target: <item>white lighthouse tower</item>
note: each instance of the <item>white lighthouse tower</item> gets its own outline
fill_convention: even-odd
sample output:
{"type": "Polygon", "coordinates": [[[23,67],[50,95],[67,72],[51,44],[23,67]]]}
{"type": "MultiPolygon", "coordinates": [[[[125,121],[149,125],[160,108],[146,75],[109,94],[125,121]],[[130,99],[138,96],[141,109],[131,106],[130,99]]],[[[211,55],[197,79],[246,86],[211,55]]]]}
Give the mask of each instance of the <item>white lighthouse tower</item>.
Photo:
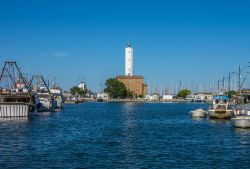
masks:
{"type": "Polygon", "coordinates": [[[133,76],[133,48],[130,46],[132,46],[129,42],[127,46],[125,49],[125,75],[128,76],[133,76]]]}

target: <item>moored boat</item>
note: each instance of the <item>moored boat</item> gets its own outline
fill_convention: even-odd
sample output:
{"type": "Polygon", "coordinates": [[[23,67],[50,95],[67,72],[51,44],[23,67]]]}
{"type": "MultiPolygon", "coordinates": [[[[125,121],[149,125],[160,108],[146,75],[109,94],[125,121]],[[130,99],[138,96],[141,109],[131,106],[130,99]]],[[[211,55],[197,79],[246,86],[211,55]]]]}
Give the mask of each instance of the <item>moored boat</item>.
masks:
{"type": "Polygon", "coordinates": [[[217,95],[213,97],[213,107],[208,110],[208,114],[209,118],[222,119],[229,119],[233,117],[234,115],[234,110],[230,108],[229,102],[229,98],[227,96],[223,95],[217,95]]]}
{"type": "Polygon", "coordinates": [[[0,78],[0,82],[1,86],[0,91],[0,117],[27,117],[32,112],[34,112],[35,108],[35,100],[28,87],[28,84],[26,80],[23,76],[15,62],[5,62],[0,78]],[[3,84],[5,84],[4,88],[3,84]],[[4,81],[5,83],[2,82],[4,81]]]}
{"type": "Polygon", "coordinates": [[[193,119],[194,118],[205,118],[206,116],[206,111],[202,109],[196,109],[192,111],[190,111],[190,114],[193,119]]]}
{"type": "Polygon", "coordinates": [[[62,90],[60,88],[53,85],[52,89],[51,87],[50,90],[51,94],[53,94],[55,101],[56,99],[56,104],[55,109],[62,109],[64,105],[65,100],[63,94],[62,95],[62,90]]]}
{"type": "Polygon", "coordinates": [[[50,93],[37,93],[38,100],[40,104],[37,108],[37,111],[40,112],[45,112],[50,111],[48,112],[54,111],[54,109],[56,106],[56,102],[53,97],[50,93]]]}
{"type": "Polygon", "coordinates": [[[248,115],[244,115],[240,116],[237,116],[231,119],[234,126],[240,128],[250,128],[250,116],[248,115]]]}
{"type": "Polygon", "coordinates": [[[237,106],[235,112],[236,117],[235,117],[231,119],[234,127],[241,128],[250,128],[250,103],[245,103],[247,104],[239,105],[237,106]]]}
{"type": "Polygon", "coordinates": [[[38,75],[34,75],[36,76],[33,76],[30,82],[30,87],[28,88],[31,88],[36,97],[37,103],[38,101],[37,108],[37,112],[49,112],[54,111],[55,108],[57,103],[54,97],[51,93],[49,88],[43,77],[44,76],[38,75]]]}

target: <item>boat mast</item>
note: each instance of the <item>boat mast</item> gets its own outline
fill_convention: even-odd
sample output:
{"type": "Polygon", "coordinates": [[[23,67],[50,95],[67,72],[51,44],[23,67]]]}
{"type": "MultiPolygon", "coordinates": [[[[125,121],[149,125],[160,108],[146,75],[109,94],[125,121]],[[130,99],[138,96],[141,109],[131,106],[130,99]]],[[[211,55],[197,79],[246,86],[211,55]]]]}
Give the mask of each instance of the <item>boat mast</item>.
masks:
{"type": "Polygon", "coordinates": [[[28,94],[31,95],[30,93],[31,91],[29,88],[28,84],[26,80],[23,76],[20,70],[15,61],[5,61],[4,66],[2,70],[0,78],[0,81],[1,83],[3,76],[4,78],[4,74],[6,74],[6,77],[10,78],[13,84],[17,83],[16,82],[16,76],[15,76],[17,72],[17,77],[21,78],[21,79],[24,84],[25,88],[28,90],[28,94]],[[16,73],[15,68],[17,71],[16,73]]]}

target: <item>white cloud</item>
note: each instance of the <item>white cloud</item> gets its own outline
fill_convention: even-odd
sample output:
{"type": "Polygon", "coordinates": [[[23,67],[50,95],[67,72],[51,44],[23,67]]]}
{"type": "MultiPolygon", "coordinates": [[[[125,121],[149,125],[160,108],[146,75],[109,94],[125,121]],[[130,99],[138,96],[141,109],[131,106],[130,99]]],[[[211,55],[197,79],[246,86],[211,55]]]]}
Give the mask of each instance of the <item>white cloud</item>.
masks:
{"type": "Polygon", "coordinates": [[[67,52],[55,52],[54,55],[56,58],[62,58],[68,56],[70,54],[67,52]]]}

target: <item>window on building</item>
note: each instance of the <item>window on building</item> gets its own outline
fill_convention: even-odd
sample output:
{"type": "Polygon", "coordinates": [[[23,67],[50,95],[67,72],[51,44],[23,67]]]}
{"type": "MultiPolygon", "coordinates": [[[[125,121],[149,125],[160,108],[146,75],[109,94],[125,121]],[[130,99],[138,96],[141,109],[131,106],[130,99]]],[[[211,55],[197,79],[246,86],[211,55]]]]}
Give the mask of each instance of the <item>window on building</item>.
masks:
{"type": "Polygon", "coordinates": [[[139,93],[139,89],[136,89],[135,94],[138,94],[139,93]]]}

